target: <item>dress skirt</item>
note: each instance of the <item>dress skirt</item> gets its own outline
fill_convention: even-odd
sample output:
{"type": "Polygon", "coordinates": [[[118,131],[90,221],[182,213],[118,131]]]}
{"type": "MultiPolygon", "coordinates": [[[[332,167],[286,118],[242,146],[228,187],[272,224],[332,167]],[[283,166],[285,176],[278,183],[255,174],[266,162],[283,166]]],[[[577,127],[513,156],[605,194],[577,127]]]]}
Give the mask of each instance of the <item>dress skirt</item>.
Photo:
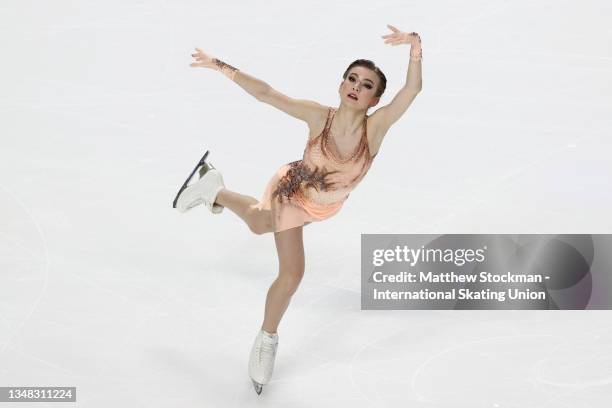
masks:
{"type": "MultiPolygon", "coordinates": [[[[323,205],[315,203],[312,199],[308,199],[304,196],[303,190],[298,189],[296,193],[291,195],[290,200],[278,194],[277,188],[281,180],[287,173],[290,168],[290,164],[285,164],[279,168],[269,181],[262,196],[260,202],[252,206],[261,211],[270,211],[273,224],[273,228],[274,232],[278,232],[310,223],[323,220],[331,217],[339,212],[345,200],[336,203],[323,205]]],[[[316,191],[309,191],[316,197],[316,191]]]]}

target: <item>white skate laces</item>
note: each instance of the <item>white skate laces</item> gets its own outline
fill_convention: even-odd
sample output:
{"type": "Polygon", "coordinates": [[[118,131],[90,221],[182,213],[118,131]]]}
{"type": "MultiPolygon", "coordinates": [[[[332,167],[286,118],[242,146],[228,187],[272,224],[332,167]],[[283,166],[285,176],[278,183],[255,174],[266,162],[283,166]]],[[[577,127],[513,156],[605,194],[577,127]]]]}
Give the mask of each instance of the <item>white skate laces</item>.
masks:
{"type": "MultiPolygon", "coordinates": [[[[212,203],[213,201],[212,207],[208,206],[209,210],[215,214],[218,214],[222,212],[224,208],[224,206],[214,202],[218,193],[218,190],[214,197],[212,203]]],[[[218,172],[212,164],[213,163],[205,163],[203,167],[199,169],[199,173],[200,179],[205,175],[205,173],[212,169],[214,169],[218,172]]],[[[221,188],[219,188],[219,192],[221,190],[220,189],[225,187],[221,174],[219,173],[221,188]]]]}
{"type": "Polygon", "coordinates": [[[216,214],[221,213],[224,207],[214,202],[220,190],[225,187],[221,173],[217,170],[211,167],[204,173],[198,181],[185,188],[177,200],[177,208],[180,212],[184,212],[200,204],[204,203],[209,210],[216,214]]]}
{"type": "Polygon", "coordinates": [[[278,347],[278,334],[269,334],[262,329],[257,335],[252,348],[249,364],[249,374],[253,382],[255,389],[258,394],[261,393],[262,387],[270,381],[273,373],[275,358],[278,347]]]}
{"type": "MultiPolygon", "coordinates": [[[[261,345],[262,346],[257,349],[258,353],[259,364],[263,364],[263,362],[270,362],[275,358],[276,350],[277,343],[271,339],[264,335],[261,345]]],[[[272,365],[270,365],[266,368],[272,371],[272,365]]]]}

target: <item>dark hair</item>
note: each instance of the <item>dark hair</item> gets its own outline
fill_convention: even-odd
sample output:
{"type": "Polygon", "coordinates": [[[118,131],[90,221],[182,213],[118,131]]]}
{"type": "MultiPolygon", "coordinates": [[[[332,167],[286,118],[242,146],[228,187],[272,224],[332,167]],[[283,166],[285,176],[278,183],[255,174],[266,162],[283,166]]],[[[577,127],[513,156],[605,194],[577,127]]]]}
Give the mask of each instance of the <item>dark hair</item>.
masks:
{"type": "Polygon", "coordinates": [[[356,66],[361,66],[370,69],[376,73],[380,80],[377,91],[375,95],[377,97],[381,96],[384,92],[386,88],[386,84],[387,80],[384,74],[371,60],[365,59],[357,59],[350,64],[346,70],[343,75],[343,79],[346,79],[351,69],[356,66]]]}

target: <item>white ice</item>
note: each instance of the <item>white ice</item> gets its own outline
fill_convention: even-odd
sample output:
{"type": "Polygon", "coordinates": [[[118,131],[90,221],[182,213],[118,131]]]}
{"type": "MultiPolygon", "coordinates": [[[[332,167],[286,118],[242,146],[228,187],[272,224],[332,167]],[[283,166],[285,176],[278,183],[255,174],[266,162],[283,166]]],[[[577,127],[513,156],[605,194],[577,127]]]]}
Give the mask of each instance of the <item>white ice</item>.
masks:
{"type": "MultiPolygon", "coordinates": [[[[0,6],[0,386],[77,386],[77,407],[387,407],[604,408],[612,399],[612,314],[604,311],[360,311],[360,233],[608,233],[612,231],[611,90],[612,57],[609,2],[435,1],[252,2],[186,1],[10,1],[0,6]],[[278,270],[273,234],[255,235],[229,210],[214,216],[201,206],[183,215],[170,208],[175,192],[206,148],[230,189],[259,199],[271,175],[283,164],[301,158],[307,136],[307,125],[257,100],[218,72],[189,66],[195,46],[293,96],[337,107],[341,74],[355,58],[373,59],[389,80],[379,107],[389,103],[405,81],[410,47],[383,44],[388,24],[421,34],[423,52],[423,91],[386,137],[371,170],[336,217],[304,227],[306,274],[279,327],[280,343],[273,380],[256,396],[247,374],[248,351],[262,321],[266,293],[278,270]]],[[[24,403],[15,406],[56,406],[51,403],[24,403]]]]}

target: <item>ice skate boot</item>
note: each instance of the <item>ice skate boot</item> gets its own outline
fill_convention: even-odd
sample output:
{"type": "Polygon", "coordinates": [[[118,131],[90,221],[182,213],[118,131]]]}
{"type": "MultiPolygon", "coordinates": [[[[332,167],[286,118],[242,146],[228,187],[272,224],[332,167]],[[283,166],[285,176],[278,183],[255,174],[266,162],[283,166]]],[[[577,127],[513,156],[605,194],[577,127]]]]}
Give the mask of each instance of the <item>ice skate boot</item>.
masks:
{"type": "Polygon", "coordinates": [[[278,333],[271,334],[261,329],[256,337],[252,347],[249,362],[249,375],[252,381],[254,388],[258,395],[262,392],[263,385],[267,384],[272,377],[275,359],[278,346],[278,333]]]}
{"type": "Polygon", "coordinates": [[[184,212],[200,204],[204,203],[209,210],[215,214],[221,213],[224,207],[214,202],[219,191],[225,187],[221,173],[215,169],[212,163],[205,161],[209,151],[207,151],[197,164],[186,180],[174,199],[173,208],[177,208],[180,212],[184,212]],[[190,180],[198,169],[200,178],[197,182],[189,185],[190,180]]]}
{"type": "MultiPolygon", "coordinates": [[[[211,169],[215,169],[215,168],[212,163],[206,162],[199,170],[199,175],[200,179],[211,169]]],[[[218,214],[222,212],[224,208],[225,207],[217,203],[214,203],[211,210],[213,213],[218,214]]],[[[223,181],[221,175],[221,182],[224,187],[223,181]]]]}

